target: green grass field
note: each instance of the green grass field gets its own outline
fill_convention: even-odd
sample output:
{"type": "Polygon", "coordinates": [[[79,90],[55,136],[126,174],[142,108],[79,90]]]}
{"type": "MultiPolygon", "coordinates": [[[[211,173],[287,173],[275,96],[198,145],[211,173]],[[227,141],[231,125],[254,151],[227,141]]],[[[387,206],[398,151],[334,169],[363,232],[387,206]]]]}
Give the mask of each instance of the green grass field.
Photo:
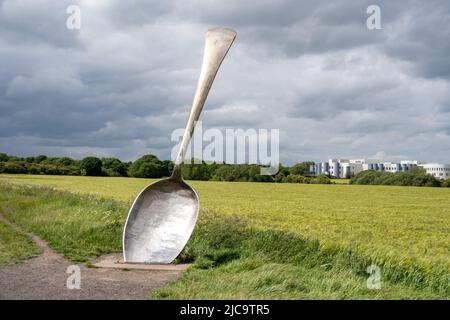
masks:
{"type": "Polygon", "coordinates": [[[331,182],[337,184],[348,184],[350,183],[350,179],[331,179],[331,182]]]}
{"type": "MultiPolygon", "coordinates": [[[[445,188],[388,187],[378,186],[277,184],[210,182],[192,181],[200,196],[202,209],[199,225],[183,254],[183,259],[195,259],[195,265],[178,280],[166,288],[153,294],[160,298],[272,298],[449,298],[448,278],[450,273],[450,190],[445,188]],[[384,286],[382,290],[368,290],[365,286],[366,278],[365,269],[371,262],[381,267],[384,286]],[[222,229],[214,221],[223,219],[222,225],[233,224],[237,216],[244,226],[242,230],[222,229]],[[222,234],[233,240],[226,246],[211,235],[222,234]]],[[[0,196],[0,210],[9,219],[42,236],[51,246],[75,261],[84,261],[101,253],[120,250],[120,236],[127,209],[137,193],[151,181],[142,179],[15,175],[0,175],[0,181],[18,185],[47,186],[76,193],[93,195],[80,203],[81,196],[57,195],[47,189],[29,189],[17,188],[0,196]]]]}

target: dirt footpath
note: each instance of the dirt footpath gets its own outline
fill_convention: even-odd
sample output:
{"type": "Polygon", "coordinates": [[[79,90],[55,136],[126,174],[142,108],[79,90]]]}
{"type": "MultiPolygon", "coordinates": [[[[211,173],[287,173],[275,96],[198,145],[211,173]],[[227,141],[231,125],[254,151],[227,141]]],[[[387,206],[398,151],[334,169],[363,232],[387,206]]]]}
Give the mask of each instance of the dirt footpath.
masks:
{"type": "MultiPolygon", "coordinates": [[[[150,299],[149,294],[151,290],[162,287],[171,281],[175,280],[183,271],[132,270],[126,271],[118,269],[88,268],[81,264],[77,264],[80,268],[80,289],[68,289],[66,285],[68,279],[72,274],[66,273],[68,267],[75,264],[50,249],[45,241],[34,235],[28,234],[32,239],[42,250],[42,254],[19,264],[8,266],[0,266],[0,299],[150,299]]],[[[0,216],[2,220],[10,224],[0,216]]]]}

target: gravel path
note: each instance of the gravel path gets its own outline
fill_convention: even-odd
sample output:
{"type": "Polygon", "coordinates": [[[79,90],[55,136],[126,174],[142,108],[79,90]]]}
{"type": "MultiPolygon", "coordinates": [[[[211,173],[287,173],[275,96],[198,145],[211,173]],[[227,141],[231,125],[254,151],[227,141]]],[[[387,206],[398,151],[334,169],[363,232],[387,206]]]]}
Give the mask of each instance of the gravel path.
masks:
{"type": "MultiPolygon", "coordinates": [[[[117,269],[87,268],[82,264],[78,264],[80,271],[80,289],[67,289],[66,283],[71,274],[66,273],[68,267],[75,264],[50,249],[46,242],[34,235],[26,233],[42,249],[42,254],[34,258],[29,259],[22,263],[8,266],[0,266],[0,299],[120,299],[149,299],[149,292],[154,289],[162,287],[179,276],[183,271],[132,270],[128,271],[117,269]]],[[[0,215],[0,219],[4,221],[12,227],[21,231],[18,227],[10,223],[0,215]]]]}

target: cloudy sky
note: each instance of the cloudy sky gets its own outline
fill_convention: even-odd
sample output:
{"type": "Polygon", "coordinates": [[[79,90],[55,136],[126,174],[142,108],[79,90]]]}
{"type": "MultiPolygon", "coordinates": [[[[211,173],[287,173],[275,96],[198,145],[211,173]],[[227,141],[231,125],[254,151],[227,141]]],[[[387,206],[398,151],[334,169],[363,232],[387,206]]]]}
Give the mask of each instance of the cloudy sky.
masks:
{"type": "Polygon", "coordinates": [[[450,163],[450,1],[368,1],[354,0],[330,1],[266,0],[244,1],[183,0],[177,1],[121,0],[0,0],[0,151],[22,156],[41,154],[81,158],[87,155],[114,156],[129,161],[149,152],[167,160],[175,143],[171,141],[172,130],[184,127],[199,75],[206,29],[216,26],[228,26],[239,33],[216,79],[201,117],[204,128],[280,129],[280,156],[282,163],[289,164],[303,160],[320,160],[329,158],[378,157],[386,160],[413,159],[450,163]],[[68,30],[66,8],[73,3],[81,7],[81,30],[68,30]],[[366,9],[371,3],[381,7],[381,30],[368,30],[366,9]]]}

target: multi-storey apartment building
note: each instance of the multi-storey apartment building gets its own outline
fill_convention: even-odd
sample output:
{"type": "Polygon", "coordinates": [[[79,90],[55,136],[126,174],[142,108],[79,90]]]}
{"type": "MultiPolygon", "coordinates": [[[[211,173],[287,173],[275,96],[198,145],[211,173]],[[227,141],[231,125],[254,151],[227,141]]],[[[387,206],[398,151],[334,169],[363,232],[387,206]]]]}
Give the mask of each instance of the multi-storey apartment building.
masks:
{"type": "Polygon", "coordinates": [[[425,164],[420,164],[417,166],[423,167],[426,171],[429,174],[437,178],[442,179],[446,179],[450,178],[450,164],[429,163],[425,164]]]}
{"type": "Polygon", "coordinates": [[[339,178],[348,178],[362,171],[369,170],[392,172],[392,173],[408,171],[414,167],[419,166],[424,168],[428,174],[432,175],[437,178],[445,179],[450,178],[450,164],[446,164],[430,163],[422,164],[415,160],[405,160],[398,162],[387,162],[371,159],[329,159],[329,162],[320,162],[311,166],[310,171],[316,174],[324,174],[333,176],[339,178]]]}

